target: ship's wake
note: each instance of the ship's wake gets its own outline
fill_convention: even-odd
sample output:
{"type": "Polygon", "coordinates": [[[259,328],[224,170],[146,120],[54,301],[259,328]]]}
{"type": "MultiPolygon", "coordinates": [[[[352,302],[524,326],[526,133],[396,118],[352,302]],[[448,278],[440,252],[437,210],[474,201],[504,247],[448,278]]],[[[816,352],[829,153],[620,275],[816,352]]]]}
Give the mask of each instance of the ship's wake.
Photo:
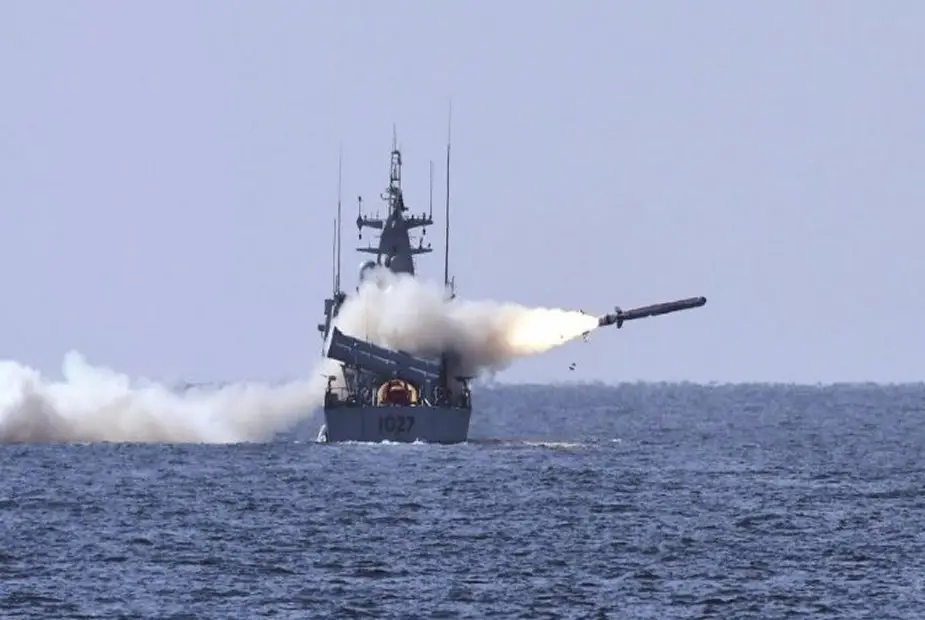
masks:
{"type": "MultiPolygon", "coordinates": [[[[65,356],[62,380],[52,380],[33,369],[11,361],[0,361],[0,442],[156,442],[231,443],[268,440],[314,415],[322,401],[327,377],[334,369],[335,361],[322,359],[308,378],[280,385],[242,383],[216,388],[194,387],[180,392],[151,381],[135,380],[105,368],[91,366],[76,352],[65,356]]],[[[383,271],[346,301],[335,323],[344,333],[423,356],[451,348],[459,357],[460,371],[472,375],[499,370],[518,358],[547,351],[597,327],[597,318],[579,312],[486,301],[447,300],[442,287],[383,271]]]]}

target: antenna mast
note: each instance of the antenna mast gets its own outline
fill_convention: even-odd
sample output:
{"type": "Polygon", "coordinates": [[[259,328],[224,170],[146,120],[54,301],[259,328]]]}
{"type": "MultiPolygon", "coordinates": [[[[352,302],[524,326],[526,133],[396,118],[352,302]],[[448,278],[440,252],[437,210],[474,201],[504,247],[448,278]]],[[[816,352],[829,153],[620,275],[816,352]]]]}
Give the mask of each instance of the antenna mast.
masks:
{"type": "Polygon", "coordinates": [[[432,219],[433,213],[433,175],[434,173],[433,162],[432,159],[429,163],[429,173],[430,177],[429,180],[430,186],[429,193],[429,219],[432,219]]]}
{"type": "Polygon", "coordinates": [[[449,243],[450,221],[450,158],[452,107],[452,102],[450,102],[448,119],[447,132],[446,163],[446,184],[445,207],[445,254],[444,265],[445,287],[449,287],[449,243]]]}
{"type": "Polygon", "coordinates": [[[336,245],[336,264],[335,287],[335,294],[340,292],[341,264],[341,199],[342,177],[342,146],[339,150],[338,169],[337,213],[335,241],[336,245]]]}
{"type": "Polygon", "coordinates": [[[337,252],[337,234],[338,230],[337,221],[335,217],[334,222],[334,230],[332,246],[332,283],[335,296],[338,291],[338,277],[336,264],[337,252]]]}

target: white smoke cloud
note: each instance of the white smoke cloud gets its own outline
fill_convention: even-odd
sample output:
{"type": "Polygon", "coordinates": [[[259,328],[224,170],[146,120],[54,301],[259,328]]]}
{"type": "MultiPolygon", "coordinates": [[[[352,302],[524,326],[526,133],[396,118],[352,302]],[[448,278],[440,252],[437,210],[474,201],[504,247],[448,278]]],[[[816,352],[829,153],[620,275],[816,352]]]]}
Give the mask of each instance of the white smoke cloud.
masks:
{"type": "MultiPolygon", "coordinates": [[[[326,379],[338,366],[333,360],[320,360],[314,372],[306,379],[279,385],[244,383],[215,388],[193,388],[179,393],[151,381],[135,380],[105,368],[91,366],[77,353],[68,353],[63,364],[63,381],[52,381],[35,370],[11,361],[0,361],[0,442],[186,442],[229,443],[267,440],[312,415],[322,403],[326,379]]],[[[520,357],[541,353],[597,327],[597,318],[578,312],[485,301],[446,300],[443,289],[406,276],[396,276],[385,270],[376,273],[377,282],[365,281],[356,295],[345,301],[336,322],[344,333],[419,355],[433,355],[450,348],[461,356],[461,371],[467,374],[499,370],[520,357]]]]}
{"type": "Polygon", "coordinates": [[[452,350],[460,355],[463,372],[473,375],[483,371],[496,371],[502,369],[518,358],[545,352],[598,327],[598,318],[581,312],[550,308],[530,308],[518,304],[487,301],[448,300],[443,288],[403,274],[394,274],[381,268],[361,285],[357,295],[348,299],[340,311],[336,324],[346,334],[387,347],[401,349],[416,355],[435,355],[444,350],[452,350]]]}
{"type": "Polygon", "coordinates": [[[242,383],[219,387],[193,387],[181,392],[144,380],[135,381],[106,368],[90,366],[78,353],[71,352],[64,358],[62,381],[50,380],[35,370],[10,361],[0,363],[0,442],[181,442],[230,443],[268,440],[277,432],[309,416],[321,403],[325,380],[319,371],[311,378],[280,385],[242,383]]]}

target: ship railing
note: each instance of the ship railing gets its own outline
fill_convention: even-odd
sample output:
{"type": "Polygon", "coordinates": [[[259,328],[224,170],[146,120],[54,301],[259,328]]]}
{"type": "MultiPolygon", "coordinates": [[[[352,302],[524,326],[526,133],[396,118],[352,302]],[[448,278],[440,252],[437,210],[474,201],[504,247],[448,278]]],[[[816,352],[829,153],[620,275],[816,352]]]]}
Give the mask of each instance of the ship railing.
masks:
{"type": "MultiPolygon", "coordinates": [[[[380,402],[373,398],[370,390],[362,390],[359,394],[344,387],[329,386],[325,394],[325,406],[329,408],[357,406],[373,406],[387,408],[396,406],[387,402],[380,402]]],[[[456,392],[438,401],[431,395],[424,395],[416,402],[409,406],[424,407],[447,406],[454,408],[470,408],[471,397],[467,390],[461,393],[456,392]]]]}
{"type": "Polygon", "coordinates": [[[358,400],[355,393],[344,387],[339,387],[329,386],[326,391],[325,396],[325,406],[329,407],[346,406],[358,404],[358,400]]]}

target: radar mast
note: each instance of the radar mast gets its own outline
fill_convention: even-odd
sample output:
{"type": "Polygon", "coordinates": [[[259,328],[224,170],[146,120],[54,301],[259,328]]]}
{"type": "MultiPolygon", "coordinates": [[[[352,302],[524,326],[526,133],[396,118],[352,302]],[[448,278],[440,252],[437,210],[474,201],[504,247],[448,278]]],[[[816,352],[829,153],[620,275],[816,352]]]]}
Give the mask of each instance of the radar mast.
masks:
{"type": "Polygon", "coordinates": [[[422,213],[418,215],[406,215],[409,210],[405,203],[402,187],[402,154],[398,145],[396,129],[393,125],[393,141],[390,155],[389,184],[385,192],[380,197],[386,203],[388,211],[385,219],[364,215],[362,207],[362,196],[358,197],[358,214],[356,222],[358,229],[358,236],[361,240],[363,227],[380,230],[378,242],[375,246],[371,244],[355,248],[358,252],[375,255],[375,260],[365,264],[363,268],[374,266],[383,266],[395,273],[405,273],[414,277],[415,273],[414,256],[433,252],[430,244],[424,245],[423,238],[426,234],[426,227],[433,224],[432,213],[422,213]],[[414,228],[422,228],[422,236],[413,244],[410,233],[414,228]]]}

